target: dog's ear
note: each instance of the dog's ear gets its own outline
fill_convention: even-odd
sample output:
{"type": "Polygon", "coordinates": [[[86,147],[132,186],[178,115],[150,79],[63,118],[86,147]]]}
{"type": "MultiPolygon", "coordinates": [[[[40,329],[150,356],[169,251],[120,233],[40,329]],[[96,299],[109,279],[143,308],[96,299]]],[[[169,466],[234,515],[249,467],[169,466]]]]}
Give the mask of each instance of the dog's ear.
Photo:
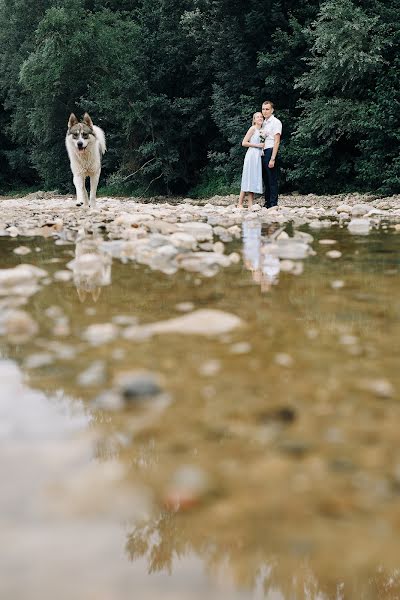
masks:
{"type": "Polygon", "coordinates": [[[88,113],[85,113],[83,117],[83,121],[88,127],[93,128],[93,123],[88,113]]]}
{"type": "Polygon", "coordinates": [[[78,123],[78,120],[74,113],[71,113],[69,119],[68,123],[68,127],[70,128],[78,123]]]}

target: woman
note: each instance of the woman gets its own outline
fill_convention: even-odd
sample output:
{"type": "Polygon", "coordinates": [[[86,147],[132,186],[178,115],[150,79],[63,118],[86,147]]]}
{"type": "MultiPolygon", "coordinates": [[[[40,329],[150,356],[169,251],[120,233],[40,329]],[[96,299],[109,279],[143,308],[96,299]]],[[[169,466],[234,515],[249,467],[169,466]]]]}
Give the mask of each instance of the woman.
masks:
{"type": "Polygon", "coordinates": [[[246,194],[248,194],[248,208],[252,208],[254,197],[254,193],[263,194],[263,189],[262,172],[261,157],[264,145],[264,141],[260,139],[261,129],[263,122],[263,116],[261,112],[256,112],[253,116],[252,124],[245,136],[242,142],[242,146],[248,148],[245,156],[242,175],[241,188],[239,199],[238,208],[243,208],[243,202],[246,194]]]}

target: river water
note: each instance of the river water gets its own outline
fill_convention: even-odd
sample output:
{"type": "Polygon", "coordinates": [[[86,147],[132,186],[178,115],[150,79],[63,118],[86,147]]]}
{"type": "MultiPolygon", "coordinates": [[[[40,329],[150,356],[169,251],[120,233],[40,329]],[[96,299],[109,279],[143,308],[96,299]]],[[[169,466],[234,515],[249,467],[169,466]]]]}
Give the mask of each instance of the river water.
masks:
{"type": "MultiPolygon", "coordinates": [[[[399,234],[381,229],[366,235],[351,235],[346,229],[313,232],[315,255],[307,258],[298,274],[279,272],[271,262],[265,274],[254,264],[247,240],[242,260],[210,278],[191,273],[162,274],[140,265],[112,260],[110,285],[77,288],[71,281],[58,281],[52,276],[73,258],[74,246],[40,238],[0,238],[1,269],[28,262],[46,270],[50,276],[24,307],[40,327],[35,335],[23,343],[0,337],[0,470],[1,474],[0,519],[2,535],[0,597],[5,599],[112,600],[191,600],[394,599],[400,597],[400,414],[399,391],[400,287],[399,234]],[[215,309],[238,316],[243,324],[230,332],[204,336],[175,333],[123,336],[129,327],[178,317],[198,309],[215,309]],[[150,398],[146,406],[108,407],[103,398],[123,374],[141,371],[158,380],[162,403],[150,398]],[[92,324],[114,324],[113,335],[101,340],[83,335],[92,324]],[[32,251],[27,257],[13,253],[21,244],[32,251]],[[325,253],[334,247],[342,253],[335,259],[325,253]],[[319,239],[328,237],[337,244],[324,246],[319,239]]],[[[242,242],[235,242],[230,250],[242,253],[242,242]]]]}

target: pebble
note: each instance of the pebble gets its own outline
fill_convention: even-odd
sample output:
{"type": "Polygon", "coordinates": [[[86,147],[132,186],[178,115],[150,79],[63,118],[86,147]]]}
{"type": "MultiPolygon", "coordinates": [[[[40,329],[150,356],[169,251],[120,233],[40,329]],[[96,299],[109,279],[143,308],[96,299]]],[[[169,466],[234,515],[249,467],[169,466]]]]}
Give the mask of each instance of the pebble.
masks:
{"type": "Polygon", "coordinates": [[[82,338],[87,341],[93,346],[98,346],[112,341],[118,336],[119,332],[119,328],[112,323],[104,323],[102,324],[94,324],[89,326],[82,334],[82,338]]]}
{"type": "Polygon", "coordinates": [[[239,342],[230,346],[229,351],[233,354],[246,354],[250,352],[252,348],[251,344],[248,342],[239,342]]]}
{"type": "Polygon", "coordinates": [[[319,244],[324,245],[333,245],[337,243],[337,241],[332,239],[320,239],[319,242],[319,244]]]}
{"type": "Polygon", "coordinates": [[[333,280],[330,284],[333,289],[339,289],[343,288],[345,284],[343,280],[333,280]]]}
{"type": "Polygon", "coordinates": [[[342,255],[342,253],[340,251],[336,250],[332,250],[327,252],[326,251],[326,256],[332,259],[340,258],[342,255]]]}
{"type": "Polygon", "coordinates": [[[359,383],[360,388],[364,390],[372,392],[377,398],[388,399],[394,397],[395,392],[394,387],[391,382],[385,379],[367,379],[359,383]]]}
{"type": "Polygon", "coordinates": [[[159,395],[162,391],[161,378],[159,374],[149,371],[133,371],[120,374],[116,377],[115,384],[123,399],[127,402],[131,403],[144,401],[143,399],[159,395]]]}
{"type": "Polygon", "coordinates": [[[209,360],[200,365],[198,369],[199,374],[203,376],[210,377],[216,375],[221,369],[221,364],[219,360],[213,359],[215,360],[209,360]]]}
{"type": "Polygon", "coordinates": [[[96,385],[101,385],[105,383],[106,377],[105,366],[106,368],[105,361],[99,360],[93,362],[88,368],[80,373],[77,378],[77,382],[79,386],[84,387],[90,387],[96,385]]]}
{"type": "Polygon", "coordinates": [[[278,365],[284,367],[291,367],[293,364],[293,359],[289,354],[285,353],[277,353],[274,358],[274,362],[278,365]]]}
{"type": "Polygon", "coordinates": [[[27,342],[38,333],[39,327],[35,320],[25,311],[19,310],[14,310],[9,312],[1,319],[0,330],[12,343],[22,344],[27,342]]]}
{"type": "Polygon", "coordinates": [[[170,481],[167,485],[163,495],[163,503],[166,509],[172,512],[185,511],[192,509],[199,505],[204,499],[211,487],[209,478],[206,472],[202,469],[196,466],[190,465],[184,465],[176,470],[172,475],[170,481]]]}
{"type": "Polygon", "coordinates": [[[14,253],[18,255],[26,255],[30,253],[31,253],[31,249],[25,246],[20,246],[13,250],[14,253]]]}

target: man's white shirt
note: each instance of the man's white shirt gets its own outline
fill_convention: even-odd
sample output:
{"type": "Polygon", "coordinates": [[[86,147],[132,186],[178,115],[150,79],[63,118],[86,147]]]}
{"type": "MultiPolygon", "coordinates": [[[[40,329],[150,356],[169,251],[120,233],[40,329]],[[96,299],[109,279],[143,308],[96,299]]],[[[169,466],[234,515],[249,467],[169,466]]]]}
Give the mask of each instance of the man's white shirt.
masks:
{"type": "Polygon", "coordinates": [[[272,148],[274,145],[274,138],[277,133],[282,134],[282,122],[273,115],[271,115],[268,119],[264,121],[261,129],[264,132],[265,138],[264,148],[272,148]]]}

